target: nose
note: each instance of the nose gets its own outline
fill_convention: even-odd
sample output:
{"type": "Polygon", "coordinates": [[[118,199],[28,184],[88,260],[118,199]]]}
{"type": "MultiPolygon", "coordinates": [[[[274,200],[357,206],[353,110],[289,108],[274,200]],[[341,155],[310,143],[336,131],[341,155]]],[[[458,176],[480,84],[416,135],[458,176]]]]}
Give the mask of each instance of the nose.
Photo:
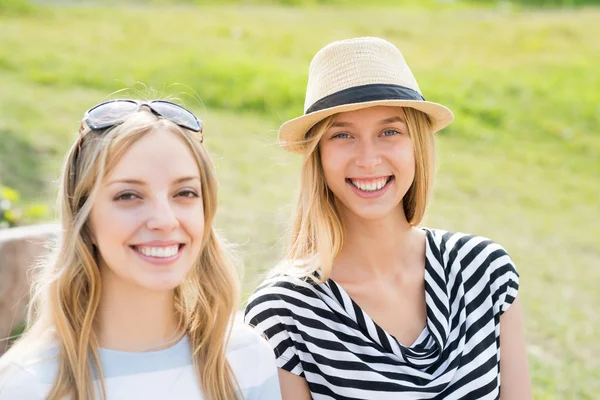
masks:
{"type": "Polygon", "coordinates": [[[169,197],[170,196],[161,196],[153,201],[150,211],[150,215],[147,221],[147,225],[148,229],[169,232],[179,227],[179,221],[169,197]]]}
{"type": "Polygon", "coordinates": [[[376,144],[371,140],[361,140],[357,143],[355,163],[358,167],[363,168],[367,170],[371,170],[375,168],[381,164],[382,158],[380,152],[377,148],[376,144]]]}

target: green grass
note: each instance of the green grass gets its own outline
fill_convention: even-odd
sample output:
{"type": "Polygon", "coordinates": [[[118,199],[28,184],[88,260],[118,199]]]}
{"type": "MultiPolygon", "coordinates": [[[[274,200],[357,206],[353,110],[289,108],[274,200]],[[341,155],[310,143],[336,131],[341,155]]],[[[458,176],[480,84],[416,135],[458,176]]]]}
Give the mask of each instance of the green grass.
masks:
{"type": "Polygon", "coordinates": [[[236,244],[245,260],[244,298],[252,291],[263,273],[277,261],[284,232],[297,189],[299,159],[278,149],[275,138],[279,123],[301,113],[308,63],[315,52],[331,40],[366,35],[384,36],[400,47],[419,81],[425,97],[448,105],[456,112],[456,122],[439,135],[439,167],[435,197],[426,220],[428,226],[487,235],[505,246],[516,261],[521,275],[521,294],[527,317],[526,331],[536,399],[593,399],[600,390],[600,346],[597,341],[600,295],[596,287],[600,279],[600,208],[597,203],[600,193],[600,79],[596,71],[600,58],[600,9],[520,11],[510,7],[472,8],[462,5],[415,7],[407,8],[278,7],[266,5],[170,5],[103,7],[38,8],[20,13],[0,14],[0,180],[21,191],[26,200],[52,202],[60,163],[67,147],[75,137],[82,111],[126,86],[142,90],[141,81],[162,95],[176,94],[205,120],[207,145],[214,156],[220,180],[220,206],[217,225],[236,244]]]}

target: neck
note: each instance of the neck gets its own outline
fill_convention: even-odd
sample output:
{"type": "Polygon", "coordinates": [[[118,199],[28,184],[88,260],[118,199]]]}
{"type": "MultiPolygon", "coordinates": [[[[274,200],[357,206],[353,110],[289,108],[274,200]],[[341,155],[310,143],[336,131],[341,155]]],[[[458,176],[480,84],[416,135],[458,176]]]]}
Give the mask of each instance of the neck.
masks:
{"type": "MultiPolygon", "coordinates": [[[[102,292],[96,320],[96,329],[100,347],[116,350],[134,352],[159,350],[172,346],[181,336],[178,331],[178,322],[175,311],[173,291],[159,292],[151,291],[123,281],[109,271],[102,274],[102,292]]],[[[104,271],[109,269],[104,267],[104,271]]]]}
{"type": "Polygon", "coordinates": [[[344,228],[344,244],[334,263],[332,274],[333,280],[352,281],[357,281],[373,279],[387,279],[423,269],[425,257],[425,234],[422,230],[412,227],[407,221],[401,206],[398,212],[380,219],[372,220],[367,220],[348,215],[341,214],[344,228]]]}

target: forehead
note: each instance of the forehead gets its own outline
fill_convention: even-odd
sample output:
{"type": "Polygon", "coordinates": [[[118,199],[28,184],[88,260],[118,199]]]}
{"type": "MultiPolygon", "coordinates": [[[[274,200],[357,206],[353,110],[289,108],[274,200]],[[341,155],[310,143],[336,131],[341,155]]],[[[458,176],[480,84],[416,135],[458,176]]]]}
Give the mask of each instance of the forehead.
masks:
{"type": "Polygon", "coordinates": [[[333,123],[346,122],[352,123],[363,122],[377,122],[397,117],[403,121],[405,121],[405,115],[402,107],[378,106],[373,107],[369,107],[357,110],[350,111],[337,114],[333,119],[333,123]]]}
{"type": "Polygon", "coordinates": [[[197,160],[189,146],[180,135],[165,128],[157,128],[145,134],[128,148],[116,162],[108,177],[115,178],[134,178],[146,181],[184,175],[199,175],[199,169],[197,160]]]}

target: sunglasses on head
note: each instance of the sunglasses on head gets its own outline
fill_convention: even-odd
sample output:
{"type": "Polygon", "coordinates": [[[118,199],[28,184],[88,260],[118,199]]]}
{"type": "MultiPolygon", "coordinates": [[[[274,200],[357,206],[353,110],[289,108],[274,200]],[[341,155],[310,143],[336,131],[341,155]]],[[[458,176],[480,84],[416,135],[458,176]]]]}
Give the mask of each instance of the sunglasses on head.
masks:
{"type": "Polygon", "coordinates": [[[203,129],[203,123],[190,111],[172,102],[161,100],[153,100],[148,102],[144,102],[127,99],[120,99],[116,100],[112,100],[101,103],[89,109],[84,116],[84,120],[89,127],[94,130],[105,129],[123,123],[128,116],[136,112],[143,106],[148,107],[154,114],[170,121],[181,127],[197,132],[202,133],[203,129]]]}

